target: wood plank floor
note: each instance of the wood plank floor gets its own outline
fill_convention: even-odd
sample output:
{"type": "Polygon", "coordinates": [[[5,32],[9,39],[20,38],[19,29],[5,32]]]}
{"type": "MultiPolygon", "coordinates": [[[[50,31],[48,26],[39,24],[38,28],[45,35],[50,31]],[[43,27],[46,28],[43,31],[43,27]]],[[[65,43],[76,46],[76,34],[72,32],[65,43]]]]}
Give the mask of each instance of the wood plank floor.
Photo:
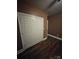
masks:
{"type": "Polygon", "coordinates": [[[48,38],[48,39],[44,41],[42,41],[32,47],[31,47],[27,49],[22,53],[18,55],[17,54],[17,59],[50,59],[52,57],[56,56],[60,56],[61,58],[62,54],[62,42],[59,40],[49,37],[48,38]]]}

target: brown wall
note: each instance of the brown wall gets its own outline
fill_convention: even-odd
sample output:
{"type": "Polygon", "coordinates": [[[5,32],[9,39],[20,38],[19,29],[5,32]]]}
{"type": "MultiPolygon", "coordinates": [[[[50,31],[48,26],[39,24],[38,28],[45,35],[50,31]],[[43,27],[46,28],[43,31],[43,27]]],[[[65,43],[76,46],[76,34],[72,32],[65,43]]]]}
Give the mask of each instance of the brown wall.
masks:
{"type": "Polygon", "coordinates": [[[62,14],[57,14],[59,15],[49,16],[48,19],[48,33],[59,37],[62,37],[62,14]]]}
{"type": "Polygon", "coordinates": [[[16,2],[18,2],[17,5],[17,10],[20,12],[22,12],[35,15],[40,16],[44,18],[44,37],[47,37],[48,30],[47,25],[47,14],[36,6],[29,1],[31,0],[25,0],[27,1],[21,0],[23,1],[19,0],[16,2]]]}

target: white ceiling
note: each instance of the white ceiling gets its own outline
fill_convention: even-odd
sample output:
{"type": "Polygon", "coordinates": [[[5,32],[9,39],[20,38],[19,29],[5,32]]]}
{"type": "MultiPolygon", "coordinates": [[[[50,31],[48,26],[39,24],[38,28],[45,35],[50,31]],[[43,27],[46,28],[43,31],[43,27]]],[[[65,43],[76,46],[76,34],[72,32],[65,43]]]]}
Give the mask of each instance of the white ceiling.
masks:
{"type": "Polygon", "coordinates": [[[55,0],[32,0],[32,2],[38,6],[40,8],[48,13],[48,15],[52,15],[57,14],[62,12],[62,1],[58,2],[57,2],[49,8],[47,10],[47,8],[51,3],[51,2],[55,0]]]}

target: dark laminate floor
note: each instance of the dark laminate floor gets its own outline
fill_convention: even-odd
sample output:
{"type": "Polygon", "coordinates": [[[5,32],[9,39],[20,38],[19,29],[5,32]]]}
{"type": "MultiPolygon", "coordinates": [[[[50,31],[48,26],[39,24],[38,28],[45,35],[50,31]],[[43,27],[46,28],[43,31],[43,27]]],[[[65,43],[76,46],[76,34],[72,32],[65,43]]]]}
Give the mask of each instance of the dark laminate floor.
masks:
{"type": "MultiPolygon", "coordinates": [[[[62,41],[49,37],[48,38],[48,39],[37,44],[30,48],[29,48],[25,51],[17,56],[17,59],[57,59],[55,57],[57,56],[61,57],[62,55],[62,41]]],[[[61,58],[60,57],[60,59],[61,59],[61,58]]]]}

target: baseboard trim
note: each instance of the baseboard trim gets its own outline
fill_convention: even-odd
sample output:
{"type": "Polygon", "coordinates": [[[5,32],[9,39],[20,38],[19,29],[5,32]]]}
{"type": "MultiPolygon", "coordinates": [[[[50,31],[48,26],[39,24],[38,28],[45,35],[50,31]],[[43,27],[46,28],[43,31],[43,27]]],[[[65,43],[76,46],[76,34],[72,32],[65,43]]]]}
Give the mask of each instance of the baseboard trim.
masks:
{"type": "Polygon", "coordinates": [[[47,35],[54,38],[55,38],[59,40],[62,40],[62,38],[49,34],[47,35]]]}

